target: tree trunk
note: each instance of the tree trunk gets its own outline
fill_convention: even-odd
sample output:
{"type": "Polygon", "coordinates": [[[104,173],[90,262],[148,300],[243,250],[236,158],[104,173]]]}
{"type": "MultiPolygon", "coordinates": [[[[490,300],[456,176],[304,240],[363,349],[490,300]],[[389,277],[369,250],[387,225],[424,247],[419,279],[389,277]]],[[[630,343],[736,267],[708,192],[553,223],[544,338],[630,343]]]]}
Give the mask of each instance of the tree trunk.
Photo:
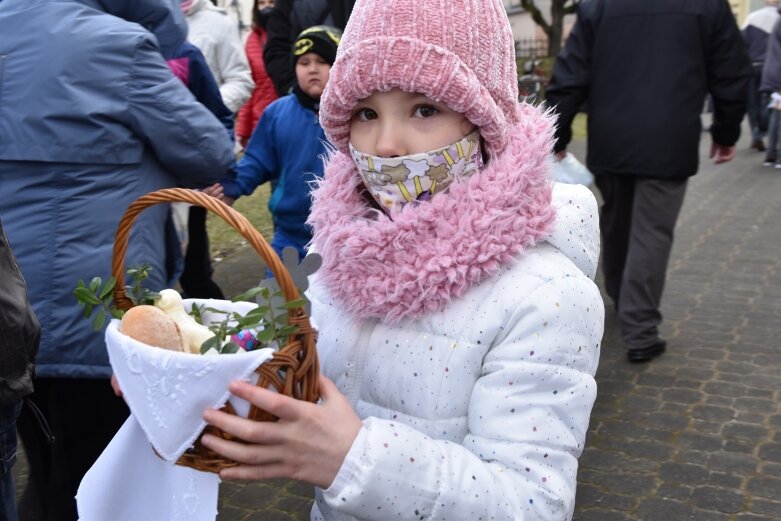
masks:
{"type": "Polygon", "coordinates": [[[547,34],[548,38],[548,55],[555,58],[558,54],[562,43],[564,14],[566,14],[564,5],[567,0],[552,0],[551,7],[551,20],[547,34]]]}
{"type": "Polygon", "coordinates": [[[550,15],[550,23],[547,22],[535,2],[535,0],[521,0],[521,6],[529,12],[534,22],[541,28],[548,38],[548,55],[555,58],[561,48],[563,31],[563,23],[565,15],[575,13],[580,0],[551,0],[550,15]]]}

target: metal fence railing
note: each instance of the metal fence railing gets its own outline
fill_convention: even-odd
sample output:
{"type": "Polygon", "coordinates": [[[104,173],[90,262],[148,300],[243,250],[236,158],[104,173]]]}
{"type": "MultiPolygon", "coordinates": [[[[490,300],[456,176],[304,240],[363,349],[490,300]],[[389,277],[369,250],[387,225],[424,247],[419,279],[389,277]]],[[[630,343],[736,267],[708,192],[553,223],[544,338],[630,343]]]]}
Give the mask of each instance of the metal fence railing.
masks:
{"type": "Polygon", "coordinates": [[[547,56],[548,50],[548,40],[545,38],[522,38],[515,41],[516,58],[537,58],[547,56]]]}

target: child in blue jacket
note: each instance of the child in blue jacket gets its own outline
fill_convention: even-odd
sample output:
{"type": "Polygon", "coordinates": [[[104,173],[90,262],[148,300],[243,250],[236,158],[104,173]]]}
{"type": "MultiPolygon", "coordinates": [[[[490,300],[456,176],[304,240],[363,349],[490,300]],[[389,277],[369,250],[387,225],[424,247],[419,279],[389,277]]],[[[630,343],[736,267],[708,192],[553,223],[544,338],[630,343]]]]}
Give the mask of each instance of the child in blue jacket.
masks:
{"type": "Polygon", "coordinates": [[[320,97],[328,80],[342,33],[338,29],[326,26],[315,26],[303,31],[297,38],[293,48],[293,53],[297,82],[290,94],[275,101],[266,108],[237,167],[236,180],[224,179],[208,191],[230,204],[241,195],[249,195],[262,183],[271,182],[272,191],[268,206],[273,218],[274,236],[271,245],[279,255],[285,246],[294,246],[302,259],[306,253],[306,247],[312,236],[311,229],[306,223],[311,207],[310,185],[317,178],[323,176],[323,157],[327,152],[327,141],[319,122],[318,112],[320,97]]]}

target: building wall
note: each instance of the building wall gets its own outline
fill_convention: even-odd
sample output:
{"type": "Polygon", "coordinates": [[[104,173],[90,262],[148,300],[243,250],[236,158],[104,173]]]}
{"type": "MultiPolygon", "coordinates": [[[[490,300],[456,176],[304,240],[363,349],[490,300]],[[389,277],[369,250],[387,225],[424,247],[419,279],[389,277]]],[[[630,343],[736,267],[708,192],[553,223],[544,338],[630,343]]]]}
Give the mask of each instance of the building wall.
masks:
{"type": "Polygon", "coordinates": [[[749,2],[746,0],[729,0],[730,5],[735,16],[739,24],[744,19],[748,12],[749,2]]]}
{"type": "Polygon", "coordinates": [[[239,27],[241,23],[240,28],[242,39],[246,38],[251,28],[252,18],[252,7],[254,4],[254,0],[217,0],[217,6],[224,8],[239,27]]]}

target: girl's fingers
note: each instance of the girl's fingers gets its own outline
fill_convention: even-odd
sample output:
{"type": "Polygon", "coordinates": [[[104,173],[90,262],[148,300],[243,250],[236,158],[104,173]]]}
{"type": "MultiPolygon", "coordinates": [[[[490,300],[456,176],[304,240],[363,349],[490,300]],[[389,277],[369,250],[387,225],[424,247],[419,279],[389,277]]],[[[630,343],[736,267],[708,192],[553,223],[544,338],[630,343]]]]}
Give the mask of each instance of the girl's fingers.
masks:
{"type": "Polygon", "coordinates": [[[112,374],[110,381],[114,394],[119,397],[123,397],[123,394],[116,377],[115,374],[112,374]]]}
{"type": "Polygon", "coordinates": [[[322,401],[324,402],[340,400],[347,401],[346,397],[341,393],[334,382],[321,374],[319,377],[319,388],[322,401]]]}
{"type": "Polygon", "coordinates": [[[229,388],[233,394],[278,417],[279,422],[255,422],[214,410],[208,410],[203,414],[206,421],[225,432],[235,436],[242,441],[228,441],[212,435],[203,435],[202,444],[224,456],[243,465],[222,471],[220,475],[225,479],[266,479],[276,477],[283,477],[301,480],[325,488],[332,483],[362,425],[360,420],[345,397],[331,380],[321,376],[319,380],[323,402],[318,405],[301,401],[240,381],[231,382],[229,388]]]}
{"type": "Polygon", "coordinates": [[[309,404],[281,394],[241,381],[233,381],[229,386],[230,392],[236,396],[243,398],[253,404],[257,407],[270,413],[283,420],[294,421],[298,419],[305,414],[304,410],[309,404]]]}
{"type": "Polygon", "coordinates": [[[273,422],[256,422],[240,417],[234,415],[211,409],[204,412],[203,417],[208,423],[221,430],[247,442],[262,444],[278,443],[283,439],[279,434],[280,426],[273,422]]]}
{"type": "Polygon", "coordinates": [[[284,438],[282,432],[287,422],[293,422],[305,415],[304,408],[315,406],[242,381],[233,381],[229,386],[231,393],[280,418],[281,422],[256,422],[215,410],[205,410],[203,417],[210,424],[247,442],[265,444],[282,442],[284,438]]]}
{"type": "Polygon", "coordinates": [[[252,445],[226,440],[210,434],[205,434],[202,438],[202,444],[207,447],[217,452],[223,456],[234,461],[250,465],[263,465],[278,462],[279,458],[278,450],[274,446],[252,445]]]}
{"type": "Polygon", "coordinates": [[[226,469],[220,471],[220,478],[224,480],[257,480],[279,478],[290,478],[290,470],[285,466],[278,463],[274,463],[267,465],[242,465],[226,469]]]}

